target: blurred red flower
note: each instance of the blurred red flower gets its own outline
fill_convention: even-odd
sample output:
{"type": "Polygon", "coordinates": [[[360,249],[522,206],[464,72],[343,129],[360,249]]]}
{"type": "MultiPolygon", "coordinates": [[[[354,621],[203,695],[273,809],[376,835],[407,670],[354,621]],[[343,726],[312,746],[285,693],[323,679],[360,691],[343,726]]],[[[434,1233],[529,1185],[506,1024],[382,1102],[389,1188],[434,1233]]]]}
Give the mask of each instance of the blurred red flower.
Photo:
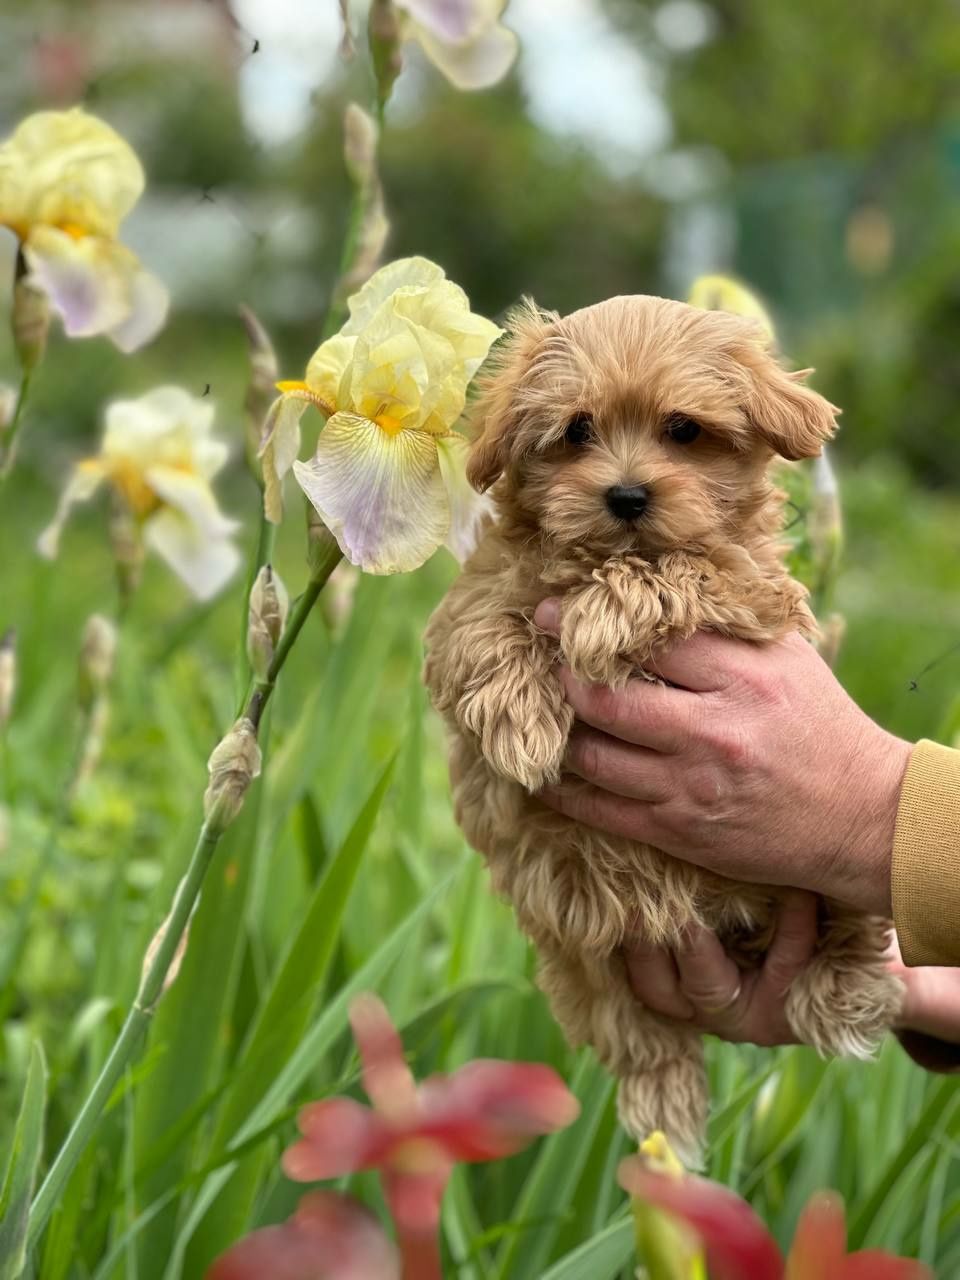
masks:
{"type": "Polygon", "coordinates": [[[282,1165],[289,1178],[300,1181],[333,1178],[361,1170],[379,1169],[386,1199],[397,1228],[407,1280],[430,1280],[441,1275],[438,1234],[442,1196],[455,1163],[493,1160],[520,1151],[533,1137],[561,1128],[576,1118],[580,1106],[554,1071],[542,1065],[482,1060],[471,1062],[449,1076],[434,1076],[417,1085],[405,1061],[402,1043],[385,1007],[375,996],[365,994],[354,1001],[349,1015],[361,1061],[363,1085],[373,1108],[344,1097],[312,1103],[302,1110],[297,1121],[304,1138],[285,1152],[282,1165]]]}
{"type": "Polygon", "coordinates": [[[707,1259],[711,1280],[933,1280],[926,1265],[875,1250],[847,1254],[843,1202],[834,1192],[819,1193],[810,1199],[799,1221],[789,1257],[784,1261],[777,1244],[752,1208],[729,1188],[692,1175],[677,1176],[652,1169],[641,1155],[623,1161],[619,1170],[619,1183],[636,1199],[651,1205],[686,1223],[701,1240],[707,1259]]]}
{"type": "Polygon", "coordinates": [[[400,1280],[400,1262],[396,1248],[383,1232],[374,1214],[365,1207],[349,1197],[326,1191],[315,1191],[303,1197],[294,1215],[285,1223],[255,1231],[218,1258],[206,1273],[206,1280],[320,1280],[400,1280]]]}

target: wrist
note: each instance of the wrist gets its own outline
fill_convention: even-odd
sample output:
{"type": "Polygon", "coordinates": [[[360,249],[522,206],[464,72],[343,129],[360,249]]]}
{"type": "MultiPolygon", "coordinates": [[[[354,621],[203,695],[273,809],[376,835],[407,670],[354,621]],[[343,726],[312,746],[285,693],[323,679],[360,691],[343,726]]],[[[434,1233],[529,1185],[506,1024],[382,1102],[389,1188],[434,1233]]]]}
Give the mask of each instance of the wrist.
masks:
{"type": "Polygon", "coordinates": [[[876,736],[872,741],[860,743],[843,784],[846,795],[846,819],[838,828],[846,837],[836,859],[838,886],[831,895],[860,910],[885,917],[892,916],[892,861],[897,813],[902,783],[912,749],[911,744],[871,725],[876,736]]]}

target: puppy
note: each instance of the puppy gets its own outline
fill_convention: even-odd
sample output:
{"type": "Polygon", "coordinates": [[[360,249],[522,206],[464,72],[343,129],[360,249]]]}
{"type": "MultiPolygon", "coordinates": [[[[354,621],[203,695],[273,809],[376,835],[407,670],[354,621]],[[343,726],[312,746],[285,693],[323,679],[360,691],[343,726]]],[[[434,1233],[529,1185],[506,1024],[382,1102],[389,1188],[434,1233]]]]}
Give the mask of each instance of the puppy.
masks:
{"type": "MultiPolygon", "coordinates": [[[[635,1139],[661,1128],[689,1166],[699,1164],[708,1104],[701,1036],[690,1028],[639,1006],[628,986],[621,948],[629,933],[670,947],[692,921],[714,929],[743,969],[758,964],[772,938],[777,901],[772,889],[729,881],[636,842],[587,828],[541,804],[536,793],[559,778],[572,717],[556,673],[562,660],[583,680],[616,688],[643,674],[661,646],[705,629],[759,643],[796,631],[816,634],[805,591],[786,571],[779,542],[784,502],[768,475],[773,460],[814,457],[834,431],[836,409],[778,364],[759,326],[738,316],[647,296],[616,297],[563,318],[525,306],[513,317],[512,334],[487,371],[472,415],[476,435],[468,465],[469,480],[480,491],[490,490],[497,516],[428,625],[425,676],[433,701],[448,725],[456,813],[467,838],[487,859],[494,889],[507,897],[539,953],[539,981],[570,1043],[590,1043],[619,1082],[619,1117],[635,1139]],[[563,598],[560,643],[533,623],[534,608],[547,594],[563,598]]],[[[822,1054],[869,1055],[899,1009],[901,987],[883,965],[887,923],[825,902],[817,955],[789,992],[786,1010],[795,1033],[822,1054]]]]}

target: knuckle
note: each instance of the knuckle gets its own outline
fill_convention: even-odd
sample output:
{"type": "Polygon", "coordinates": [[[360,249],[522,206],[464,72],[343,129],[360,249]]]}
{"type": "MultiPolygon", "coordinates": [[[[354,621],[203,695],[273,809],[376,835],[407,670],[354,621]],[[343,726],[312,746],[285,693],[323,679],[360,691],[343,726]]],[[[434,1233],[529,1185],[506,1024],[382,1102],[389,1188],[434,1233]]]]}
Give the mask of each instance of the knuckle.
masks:
{"type": "Polygon", "coordinates": [[[592,782],[599,777],[602,771],[602,752],[600,743],[593,735],[585,734],[578,734],[575,738],[571,739],[569,751],[569,760],[580,776],[592,782]]]}
{"type": "Polygon", "coordinates": [[[591,717],[600,728],[613,728],[618,722],[621,704],[621,698],[617,691],[605,685],[596,685],[590,688],[588,696],[588,703],[591,717]]]}

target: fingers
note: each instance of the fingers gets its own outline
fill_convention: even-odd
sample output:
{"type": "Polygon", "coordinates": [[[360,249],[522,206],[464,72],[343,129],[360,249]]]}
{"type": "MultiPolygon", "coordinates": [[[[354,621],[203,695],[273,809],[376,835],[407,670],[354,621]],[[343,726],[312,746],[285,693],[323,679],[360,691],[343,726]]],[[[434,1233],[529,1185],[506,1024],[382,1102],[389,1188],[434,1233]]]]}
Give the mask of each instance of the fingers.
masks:
{"type": "Polygon", "coordinates": [[[810,962],[816,949],[818,933],[817,900],[815,895],[799,890],[793,890],[784,895],[778,915],[775,935],[761,970],[756,997],[760,1001],[770,1001],[781,1006],[788,989],[794,980],[810,962]]]}
{"type": "Polygon", "coordinates": [[[624,744],[619,740],[584,725],[576,724],[569,738],[564,764],[566,769],[584,780],[620,796],[652,802],[662,802],[670,796],[671,788],[665,769],[663,755],[647,748],[624,744]]]}
{"type": "Polygon", "coordinates": [[[920,1032],[951,1043],[960,1044],[960,969],[940,967],[919,967],[900,970],[898,975],[905,984],[905,999],[899,1023],[901,1028],[920,1032]]]}
{"type": "MultiPolygon", "coordinates": [[[[676,641],[658,653],[650,669],[673,685],[686,691],[709,692],[721,690],[739,681],[746,671],[755,670],[759,654],[771,646],[760,646],[701,630],[686,640],[676,641]]],[[[548,598],[540,603],[535,612],[535,622],[546,631],[559,636],[562,619],[562,602],[556,598],[548,598]]],[[[779,643],[789,647],[801,646],[804,651],[810,648],[798,633],[792,633],[779,643]]]]}
{"type": "Polygon", "coordinates": [[[700,1014],[714,1017],[721,1014],[729,1018],[741,995],[742,987],[740,972],[736,965],[727,955],[717,936],[710,930],[694,924],[686,930],[682,945],[675,950],[675,957],[682,992],[700,1014]]]}
{"type": "Polygon", "coordinates": [[[640,679],[632,680],[621,690],[587,684],[578,680],[564,666],[559,672],[566,698],[579,720],[615,738],[663,752],[676,753],[693,737],[703,714],[698,696],[684,690],[675,689],[640,679]]]}
{"type": "Polygon", "coordinates": [[[670,836],[663,831],[656,817],[653,804],[620,796],[594,786],[568,783],[544,788],[537,797],[550,808],[582,824],[611,834],[654,845],[669,852],[670,836]]]}
{"type": "Polygon", "coordinates": [[[705,692],[719,691],[738,681],[744,669],[756,664],[758,646],[708,632],[697,632],[688,639],[678,641],[657,652],[651,669],[674,685],[688,691],[705,692]]]}
{"type": "Polygon", "coordinates": [[[638,941],[629,945],[624,952],[630,986],[638,1001],[647,1008],[664,1016],[686,1021],[694,1016],[694,1007],[681,990],[677,968],[669,950],[649,945],[638,941]]]}

